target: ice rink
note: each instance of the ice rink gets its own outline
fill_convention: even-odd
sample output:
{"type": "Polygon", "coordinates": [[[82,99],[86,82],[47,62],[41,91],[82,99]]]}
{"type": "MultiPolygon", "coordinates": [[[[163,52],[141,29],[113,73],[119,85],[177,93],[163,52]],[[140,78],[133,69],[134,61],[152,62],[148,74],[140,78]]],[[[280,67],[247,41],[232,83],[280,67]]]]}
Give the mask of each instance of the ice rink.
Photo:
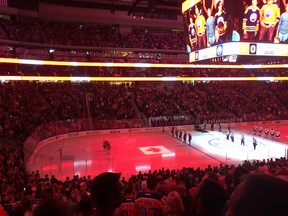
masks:
{"type": "MultiPolygon", "coordinates": [[[[47,174],[51,176],[53,174],[60,179],[64,179],[67,176],[71,177],[74,175],[84,176],[91,175],[92,177],[102,172],[110,171],[117,172],[121,172],[123,176],[127,178],[140,171],[144,172],[163,168],[176,169],[184,167],[205,168],[209,165],[218,167],[220,163],[229,165],[233,164],[237,165],[245,160],[261,160],[269,158],[277,158],[286,156],[288,147],[287,134],[282,132],[280,142],[262,137],[253,135],[252,125],[247,126],[231,128],[234,133],[235,138],[234,142],[226,139],[226,129],[222,132],[214,131],[200,131],[192,130],[187,132],[192,134],[192,141],[191,146],[171,136],[170,132],[150,132],[140,133],[99,135],[67,139],[45,146],[38,151],[31,166],[27,170],[32,171],[39,170],[42,175],[47,174]],[[103,148],[103,140],[106,139],[111,143],[111,150],[109,151],[103,148]],[[252,139],[254,136],[257,141],[257,146],[255,151],[253,148],[252,139]],[[245,137],[245,146],[241,146],[241,136],[243,133],[245,137]]],[[[287,131],[287,125],[276,125],[283,131],[287,131]]]]}

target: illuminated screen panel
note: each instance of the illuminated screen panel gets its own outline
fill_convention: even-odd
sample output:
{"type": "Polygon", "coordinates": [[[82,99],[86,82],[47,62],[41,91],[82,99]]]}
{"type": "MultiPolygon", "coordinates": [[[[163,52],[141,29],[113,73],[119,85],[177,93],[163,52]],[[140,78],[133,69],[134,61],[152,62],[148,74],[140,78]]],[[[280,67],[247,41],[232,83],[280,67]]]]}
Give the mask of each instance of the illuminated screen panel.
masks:
{"type": "Polygon", "coordinates": [[[288,31],[287,27],[288,19],[288,5],[285,0],[194,0],[187,0],[182,5],[182,10],[184,25],[186,32],[186,37],[187,49],[189,56],[190,62],[228,55],[278,56],[288,56],[288,31]]]}
{"type": "MultiPolygon", "coordinates": [[[[189,53],[189,62],[193,62],[198,61],[205,60],[213,58],[222,57],[232,58],[239,55],[255,57],[260,56],[277,56],[288,57],[288,44],[261,43],[251,42],[226,42],[228,43],[219,44],[206,48],[193,51],[189,53]]],[[[233,59],[228,61],[233,62],[233,59]]]]}

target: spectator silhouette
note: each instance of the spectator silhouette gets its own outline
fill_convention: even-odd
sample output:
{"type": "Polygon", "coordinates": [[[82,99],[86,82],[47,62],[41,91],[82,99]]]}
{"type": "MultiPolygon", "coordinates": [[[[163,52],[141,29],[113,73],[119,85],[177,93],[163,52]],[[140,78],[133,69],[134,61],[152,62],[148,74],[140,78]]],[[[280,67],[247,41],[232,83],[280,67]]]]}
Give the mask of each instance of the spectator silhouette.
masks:
{"type": "Polygon", "coordinates": [[[226,200],[226,196],[224,188],[218,183],[214,181],[209,179],[206,179],[202,181],[198,187],[196,195],[195,203],[195,207],[194,211],[196,216],[220,216],[221,214],[222,209],[225,205],[226,200]]]}
{"type": "Polygon", "coordinates": [[[44,200],[36,207],[34,211],[33,216],[66,216],[67,214],[67,209],[63,201],[53,198],[49,198],[45,200],[44,200]]]}
{"type": "Polygon", "coordinates": [[[236,188],[240,183],[241,178],[244,174],[245,175],[249,173],[249,170],[246,168],[242,166],[237,166],[239,167],[236,167],[233,173],[233,179],[234,187],[236,188]]]}
{"type": "Polygon", "coordinates": [[[231,196],[230,201],[230,207],[225,216],[256,216],[287,215],[287,205],[288,183],[278,178],[264,174],[250,174],[245,176],[243,180],[240,184],[235,190],[231,196]]]}
{"type": "Polygon", "coordinates": [[[157,192],[158,186],[158,180],[156,175],[152,174],[150,174],[147,179],[147,190],[145,193],[144,191],[137,194],[135,201],[136,216],[137,215],[141,215],[141,212],[145,211],[147,213],[152,211],[154,216],[159,216],[163,214],[163,209],[165,202],[165,197],[161,195],[161,194],[157,192]]]}
{"type": "Polygon", "coordinates": [[[185,212],[185,210],[181,197],[178,192],[174,191],[173,191],[169,193],[166,200],[166,203],[163,210],[163,215],[166,216],[184,216],[185,212]]]}
{"type": "Polygon", "coordinates": [[[96,208],[95,215],[96,216],[110,216],[114,215],[115,209],[117,209],[121,204],[124,195],[123,192],[123,186],[120,180],[121,173],[111,173],[107,172],[105,173],[100,174],[93,179],[91,189],[91,195],[92,201],[96,208]]]}

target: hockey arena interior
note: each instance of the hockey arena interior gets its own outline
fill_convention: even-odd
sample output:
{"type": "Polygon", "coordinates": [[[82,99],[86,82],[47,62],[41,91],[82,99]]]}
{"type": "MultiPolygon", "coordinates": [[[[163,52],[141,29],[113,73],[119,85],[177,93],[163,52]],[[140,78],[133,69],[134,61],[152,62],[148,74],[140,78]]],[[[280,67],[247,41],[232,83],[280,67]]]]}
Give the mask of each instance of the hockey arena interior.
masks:
{"type": "Polygon", "coordinates": [[[288,0],[282,0],[25,0],[0,0],[0,151],[1,216],[159,216],[266,216],[287,214],[288,170],[288,0]]]}

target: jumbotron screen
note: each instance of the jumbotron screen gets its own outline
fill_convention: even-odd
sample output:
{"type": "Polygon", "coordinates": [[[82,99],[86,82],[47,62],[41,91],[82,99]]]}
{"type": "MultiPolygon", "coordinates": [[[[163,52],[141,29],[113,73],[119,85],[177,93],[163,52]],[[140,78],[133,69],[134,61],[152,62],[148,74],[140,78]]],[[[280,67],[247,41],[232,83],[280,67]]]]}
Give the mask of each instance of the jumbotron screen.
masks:
{"type": "Polygon", "coordinates": [[[189,62],[202,61],[200,60],[212,59],[217,57],[249,55],[254,56],[276,56],[283,57],[288,56],[288,0],[186,0],[182,5],[182,13],[186,35],[187,51],[189,54],[189,62]]]}

